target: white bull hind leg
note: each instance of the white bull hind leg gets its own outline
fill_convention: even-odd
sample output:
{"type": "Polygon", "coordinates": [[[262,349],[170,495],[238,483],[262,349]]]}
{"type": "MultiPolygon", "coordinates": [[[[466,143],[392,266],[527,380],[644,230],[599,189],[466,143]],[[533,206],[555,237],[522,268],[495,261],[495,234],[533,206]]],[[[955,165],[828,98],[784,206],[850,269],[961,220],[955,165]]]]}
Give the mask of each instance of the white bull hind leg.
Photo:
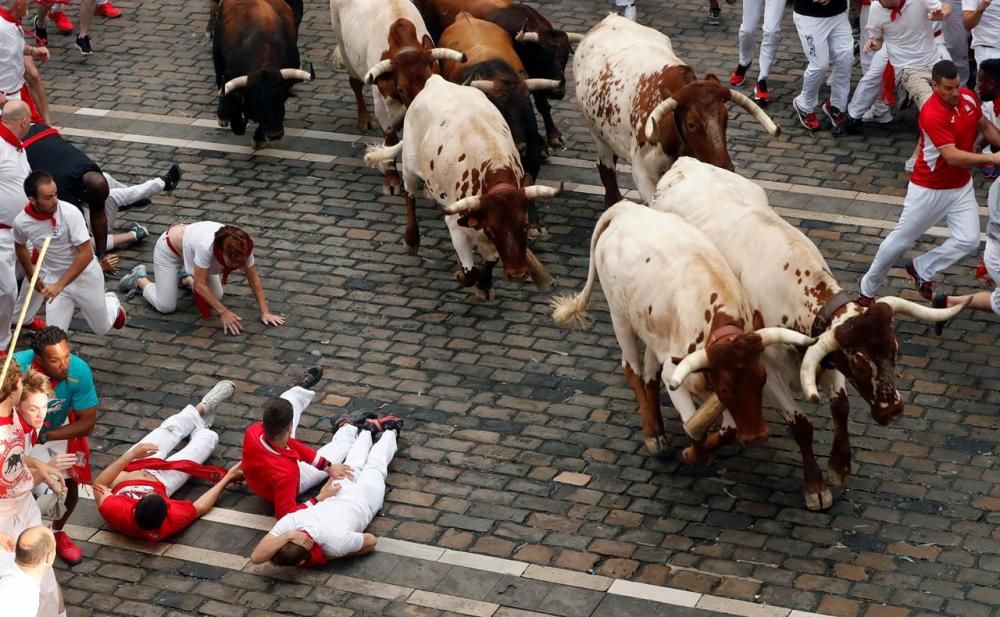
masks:
{"type": "Polygon", "coordinates": [[[797,408],[786,379],[780,378],[781,372],[768,366],[769,377],[765,385],[765,395],[769,401],[779,409],[789,427],[789,431],[795,440],[800,450],[803,468],[803,493],[807,509],[820,510],[829,508],[833,502],[832,494],[817,463],[813,449],[813,426],[811,420],[797,408]]]}
{"type": "MultiPolygon", "coordinates": [[[[640,363],[639,352],[639,339],[625,316],[619,314],[612,308],[611,314],[612,324],[622,355],[622,364],[626,380],[632,389],[637,400],[645,446],[650,453],[659,456],[663,455],[668,444],[659,410],[659,380],[654,377],[652,381],[656,384],[655,412],[650,402],[649,395],[653,385],[647,383],[650,367],[640,363]]],[[[659,364],[647,348],[646,361],[651,363],[653,369],[658,369],[659,364]]]]}
{"type": "Polygon", "coordinates": [[[828,464],[828,477],[832,485],[838,488],[844,488],[847,476],[851,474],[851,452],[849,440],[848,423],[850,409],[847,395],[844,375],[837,370],[827,370],[820,376],[820,385],[826,392],[830,400],[830,409],[834,424],[834,437],[828,464]]]}

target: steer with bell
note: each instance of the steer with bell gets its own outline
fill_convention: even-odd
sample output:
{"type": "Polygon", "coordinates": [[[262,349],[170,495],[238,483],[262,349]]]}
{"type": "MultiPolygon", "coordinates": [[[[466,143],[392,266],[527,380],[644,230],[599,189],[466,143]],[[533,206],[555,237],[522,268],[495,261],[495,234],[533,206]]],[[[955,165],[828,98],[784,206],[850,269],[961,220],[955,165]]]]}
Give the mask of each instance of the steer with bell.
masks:
{"type": "Polygon", "coordinates": [[[219,89],[218,121],[220,126],[229,126],[235,135],[244,135],[249,119],[257,122],[258,126],[253,136],[254,147],[260,147],[266,142],[282,139],[284,132],[285,103],[293,95],[292,86],[297,83],[314,79],[314,72],[301,70],[297,39],[296,15],[286,0],[227,0],[220,5],[213,44],[216,84],[219,89]]]}

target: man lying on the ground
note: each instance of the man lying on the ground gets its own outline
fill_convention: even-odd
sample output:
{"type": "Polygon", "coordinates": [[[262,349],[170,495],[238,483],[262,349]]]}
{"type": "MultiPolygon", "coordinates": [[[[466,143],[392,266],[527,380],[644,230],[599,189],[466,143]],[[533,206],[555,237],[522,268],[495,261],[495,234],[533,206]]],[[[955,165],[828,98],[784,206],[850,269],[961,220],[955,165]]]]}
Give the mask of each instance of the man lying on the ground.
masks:
{"type": "Polygon", "coordinates": [[[216,384],[196,406],[189,405],[180,412],[163,421],[159,426],[105,469],[93,482],[94,494],[100,514],[113,527],[121,533],[152,542],[161,541],[183,530],[212,509],[227,486],[243,477],[238,463],[228,470],[203,464],[211,455],[218,441],[218,435],[208,427],[211,422],[205,420],[219,404],[230,397],[236,388],[232,381],[224,380],[216,384]],[[192,476],[215,481],[214,486],[193,502],[169,498],[192,476]],[[182,440],[191,437],[185,447],[167,458],[182,440]]]}
{"type": "Polygon", "coordinates": [[[397,449],[397,438],[403,423],[401,419],[391,416],[367,420],[361,429],[348,422],[341,425],[334,440],[343,434],[343,440],[352,442],[343,463],[355,470],[355,479],[338,481],[331,478],[319,492],[316,505],[293,512],[280,519],[254,549],[250,558],[255,565],[269,561],[275,565],[307,567],[324,564],[331,559],[368,554],[374,550],[377,540],[373,534],[364,532],[383,505],[388,466],[397,449]]]}

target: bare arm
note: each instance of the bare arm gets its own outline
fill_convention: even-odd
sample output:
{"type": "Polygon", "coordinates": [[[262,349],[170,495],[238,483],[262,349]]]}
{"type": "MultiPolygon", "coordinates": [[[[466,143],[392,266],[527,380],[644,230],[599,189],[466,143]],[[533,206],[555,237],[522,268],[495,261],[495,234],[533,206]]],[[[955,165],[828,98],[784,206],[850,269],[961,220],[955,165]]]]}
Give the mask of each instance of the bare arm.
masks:
{"type": "Polygon", "coordinates": [[[265,535],[251,553],[250,559],[253,564],[260,564],[269,561],[277,551],[283,547],[292,538],[294,534],[302,532],[291,531],[276,536],[269,533],[265,535]]]}
{"type": "Polygon", "coordinates": [[[94,481],[93,484],[113,488],[117,477],[124,471],[126,466],[133,461],[140,458],[145,458],[156,453],[158,449],[154,444],[144,443],[137,446],[124,453],[102,471],[94,481]]]}
{"type": "Polygon", "coordinates": [[[264,291],[258,271],[255,266],[249,266],[244,271],[249,285],[259,306],[261,319],[264,324],[275,326],[284,324],[284,318],[277,315],[272,314],[269,310],[264,291]]]}
{"type": "Polygon", "coordinates": [[[203,516],[213,508],[224,491],[229,484],[242,478],[243,476],[240,463],[238,463],[230,468],[226,475],[194,502],[194,506],[198,514],[199,518],[203,516]]]}
{"type": "Polygon", "coordinates": [[[93,250],[89,240],[82,243],[75,248],[75,253],[74,260],[70,266],[56,282],[43,288],[42,293],[50,301],[60,294],[64,288],[75,280],[86,268],[90,263],[94,256],[93,250]]]}
{"type": "Polygon", "coordinates": [[[29,281],[34,270],[34,266],[31,262],[30,252],[27,249],[26,245],[15,243],[15,254],[19,263],[26,274],[29,278],[29,281]]]}
{"type": "Polygon", "coordinates": [[[363,545],[361,549],[346,556],[349,557],[366,555],[374,551],[377,543],[377,537],[370,533],[363,533],[363,545]]]}
{"type": "Polygon", "coordinates": [[[75,437],[86,436],[91,433],[96,423],[97,409],[95,406],[84,410],[75,410],[77,419],[73,422],[61,427],[47,431],[45,435],[48,441],[53,441],[66,440],[75,437]]]}
{"type": "MultiPolygon", "coordinates": [[[[1000,148],[1000,130],[990,121],[985,117],[979,117],[978,126],[980,132],[980,136],[992,145],[996,147],[1000,148]]],[[[977,143],[979,141],[977,137],[977,143]]]]}
{"type": "Polygon", "coordinates": [[[48,485],[52,490],[61,495],[65,493],[66,489],[64,480],[61,473],[55,467],[29,456],[24,456],[24,463],[29,469],[32,475],[34,484],[44,483],[48,485]]]}
{"type": "Polygon", "coordinates": [[[967,168],[977,167],[992,164],[1000,164],[1000,154],[995,153],[991,154],[985,154],[962,151],[953,145],[948,145],[940,148],[941,157],[951,166],[967,168]]]}
{"type": "Polygon", "coordinates": [[[963,25],[966,30],[970,31],[974,28],[979,25],[981,19],[984,12],[991,5],[991,0],[981,0],[979,5],[975,11],[963,11],[963,25]]]}

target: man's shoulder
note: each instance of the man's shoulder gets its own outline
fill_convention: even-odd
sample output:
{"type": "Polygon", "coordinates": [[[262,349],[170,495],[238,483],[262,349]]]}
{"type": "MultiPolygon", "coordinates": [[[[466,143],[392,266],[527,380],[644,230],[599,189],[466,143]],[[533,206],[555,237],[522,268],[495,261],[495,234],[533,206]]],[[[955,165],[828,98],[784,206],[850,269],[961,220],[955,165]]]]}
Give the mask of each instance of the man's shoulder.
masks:
{"type": "Polygon", "coordinates": [[[13,358],[18,364],[20,369],[24,370],[33,362],[35,354],[34,350],[30,349],[26,349],[14,353],[13,358]]]}

